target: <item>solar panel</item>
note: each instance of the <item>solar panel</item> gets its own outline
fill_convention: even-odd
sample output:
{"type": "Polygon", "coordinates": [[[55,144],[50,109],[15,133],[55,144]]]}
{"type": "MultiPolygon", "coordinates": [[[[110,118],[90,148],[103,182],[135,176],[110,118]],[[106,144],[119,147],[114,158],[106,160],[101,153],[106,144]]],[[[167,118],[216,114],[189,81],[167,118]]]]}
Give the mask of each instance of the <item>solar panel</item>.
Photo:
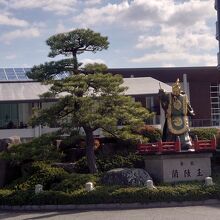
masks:
{"type": "MultiPolygon", "coordinates": [[[[0,68],[0,81],[29,81],[33,80],[27,77],[27,72],[31,70],[31,68],[0,68]]],[[[61,74],[57,75],[54,77],[56,80],[60,80],[69,76],[70,75],[69,72],[62,72],[61,74]]]]}
{"type": "Polygon", "coordinates": [[[13,81],[18,79],[13,68],[6,68],[5,71],[6,75],[8,80],[13,80],[13,81]]]}
{"type": "Polygon", "coordinates": [[[2,68],[0,68],[0,81],[6,81],[7,80],[4,69],[2,68]]]}
{"type": "Polygon", "coordinates": [[[16,74],[19,80],[28,80],[28,77],[27,76],[24,68],[14,68],[16,74]]]}

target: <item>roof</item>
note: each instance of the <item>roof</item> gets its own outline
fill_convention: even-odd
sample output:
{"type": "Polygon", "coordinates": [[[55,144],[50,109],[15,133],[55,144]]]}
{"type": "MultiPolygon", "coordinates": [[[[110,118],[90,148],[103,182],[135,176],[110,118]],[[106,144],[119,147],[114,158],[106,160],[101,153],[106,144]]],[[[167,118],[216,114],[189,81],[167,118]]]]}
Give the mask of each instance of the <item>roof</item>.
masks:
{"type": "Polygon", "coordinates": [[[5,83],[0,83],[0,100],[1,102],[8,101],[27,101],[38,100],[40,99],[39,95],[43,93],[48,91],[49,86],[47,85],[43,85],[39,82],[33,82],[29,81],[31,82],[19,82],[9,83],[11,82],[5,83]]]}
{"type": "Polygon", "coordinates": [[[128,87],[128,89],[125,94],[128,95],[134,95],[153,94],[157,94],[160,87],[159,84],[160,84],[163,89],[168,92],[171,92],[172,88],[172,87],[166,84],[151,77],[140,77],[136,78],[124,78],[124,86],[128,87]]]}
{"type": "MultiPolygon", "coordinates": [[[[40,100],[39,94],[40,95],[44,93],[47,92],[50,86],[48,85],[43,85],[39,82],[28,81],[24,82],[8,82],[0,83],[0,102],[22,102],[35,101],[40,100]]],[[[124,86],[128,87],[128,90],[124,93],[127,95],[134,95],[153,94],[157,94],[159,89],[159,84],[160,82],[162,88],[169,92],[170,90],[171,92],[171,87],[168,85],[150,77],[141,77],[139,78],[130,78],[124,79],[124,86]]]]}

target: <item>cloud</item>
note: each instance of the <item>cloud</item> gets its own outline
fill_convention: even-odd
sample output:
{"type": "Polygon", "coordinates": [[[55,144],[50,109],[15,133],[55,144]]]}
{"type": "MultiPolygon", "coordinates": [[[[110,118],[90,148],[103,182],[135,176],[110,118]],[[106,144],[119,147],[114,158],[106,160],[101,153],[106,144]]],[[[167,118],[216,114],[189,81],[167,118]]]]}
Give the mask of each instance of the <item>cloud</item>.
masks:
{"type": "Polygon", "coordinates": [[[202,55],[198,54],[192,54],[181,52],[171,52],[173,53],[160,52],[162,53],[146,54],[143,56],[136,58],[131,59],[131,62],[138,63],[144,63],[146,64],[151,63],[155,63],[155,64],[164,66],[165,63],[172,63],[172,64],[180,62],[181,63],[185,63],[185,66],[192,65],[200,65],[202,64],[203,66],[208,65],[217,65],[217,59],[215,55],[207,54],[202,55]]]}
{"type": "Polygon", "coordinates": [[[144,0],[133,0],[131,1],[124,1],[120,3],[116,4],[110,3],[104,6],[100,7],[85,8],[80,14],[74,17],[74,21],[79,22],[77,23],[81,24],[83,20],[83,25],[86,26],[106,24],[113,24],[119,26],[132,27],[147,28],[151,27],[155,25],[166,24],[170,26],[190,26],[202,20],[211,16],[215,16],[214,4],[214,0],[196,0],[190,0],[186,2],[181,2],[177,4],[175,0],[152,0],[148,1],[144,0]]]}
{"type": "Polygon", "coordinates": [[[5,59],[10,60],[16,59],[17,57],[17,55],[15,54],[10,54],[6,55],[5,59]]]}
{"type": "Polygon", "coordinates": [[[32,27],[34,28],[24,29],[18,29],[10,32],[4,33],[5,34],[1,35],[0,40],[7,44],[8,44],[12,43],[10,42],[19,38],[35,38],[40,36],[40,30],[36,27],[32,27]]]}
{"type": "Polygon", "coordinates": [[[82,13],[78,15],[73,18],[75,22],[85,27],[88,27],[93,25],[102,24],[112,24],[116,21],[120,14],[124,12],[129,6],[130,5],[126,2],[123,2],[119,4],[110,4],[110,3],[103,7],[99,8],[94,8],[96,7],[90,8],[88,8],[84,9],[82,13]]]}
{"type": "Polygon", "coordinates": [[[8,2],[8,6],[9,8],[18,9],[30,9],[39,8],[45,11],[49,11],[54,12],[57,14],[63,14],[63,15],[67,14],[75,9],[76,3],[78,1],[74,0],[61,0],[63,1],[57,0],[12,0],[8,2]]]}
{"type": "Polygon", "coordinates": [[[81,0],[81,2],[87,5],[94,5],[99,4],[103,1],[101,0],[81,0]]]}
{"type": "Polygon", "coordinates": [[[100,59],[90,59],[86,58],[79,61],[83,63],[83,66],[89,63],[101,63],[105,64],[106,62],[104,60],[100,59]]]}
{"type": "Polygon", "coordinates": [[[55,32],[58,33],[62,33],[70,31],[68,28],[66,28],[64,24],[62,23],[64,22],[59,22],[56,28],[55,32]]]}
{"type": "Polygon", "coordinates": [[[24,20],[15,18],[16,17],[12,17],[9,13],[0,12],[3,14],[0,14],[0,25],[11,26],[24,27],[28,26],[28,22],[24,20]]]}
{"type": "Polygon", "coordinates": [[[184,51],[191,50],[208,51],[213,49],[217,47],[217,42],[215,38],[210,32],[210,30],[201,32],[199,28],[199,32],[195,26],[194,31],[192,31],[186,28],[185,30],[174,28],[170,28],[164,25],[158,35],[140,35],[137,42],[136,47],[138,49],[153,49],[157,50],[170,52],[171,51],[184,51]]]}

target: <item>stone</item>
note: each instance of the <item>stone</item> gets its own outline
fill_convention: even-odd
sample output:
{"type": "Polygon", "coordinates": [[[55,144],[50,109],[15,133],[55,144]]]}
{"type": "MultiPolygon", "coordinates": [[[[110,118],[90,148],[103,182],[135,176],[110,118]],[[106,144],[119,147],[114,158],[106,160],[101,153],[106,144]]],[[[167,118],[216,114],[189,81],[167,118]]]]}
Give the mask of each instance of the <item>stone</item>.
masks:
{"type": "Polygon", "coordinates": [[[148,180],[152,180],[152,179],[146,170],[142,169],[132,168],[116,168],[118,169],[113,169],[109,171],[103,176],[102,180],[103,184],[110,185],[117,185],[136,186],[146,186],[148,180]]]}
{"type": "Polygon", "coordinates": [[[204,181],[206,177],[211,176],[211,160],[212,154],[203,152],[199,153],[191,152],[181,152],[174,154],[146,155],[144,156],[145,164],[145,169],[152,177],[155,181],[159,182],[170,183],[190,181],[204,181]]]}
{"type": "Polygon", "coordinates": [[[8,150],[8,146],[10,142],[10,140],[8,139],[0,139],[0,152],[3,152],[8,150]]]}
{"type": "Polygon", "coordinates": [[[20,137],[18,136],[12,136],[10,137],[9,138],[10,142],[10,146],[13,145],[17,145],[22,143],[20,137]]]}
{"type": "Polygon", "coordinates": [[[75,168],[75,163],[55,163],[51,165],[53,166],[51,167],[55,167],[62,168],[69,173],[74,173],[75,171],[74,166],[75,168]]]}

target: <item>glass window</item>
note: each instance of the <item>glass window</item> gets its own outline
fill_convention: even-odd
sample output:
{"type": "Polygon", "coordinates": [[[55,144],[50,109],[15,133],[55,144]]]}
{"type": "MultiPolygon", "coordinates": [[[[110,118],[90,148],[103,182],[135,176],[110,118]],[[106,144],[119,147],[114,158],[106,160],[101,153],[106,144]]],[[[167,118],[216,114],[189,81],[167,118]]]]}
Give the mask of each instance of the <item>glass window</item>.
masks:
{"type": "Polygon", "coordinates": [[[0,104],[0,127],[3,128],[16,128],[18,125],[18,104],[0,104]]]}

